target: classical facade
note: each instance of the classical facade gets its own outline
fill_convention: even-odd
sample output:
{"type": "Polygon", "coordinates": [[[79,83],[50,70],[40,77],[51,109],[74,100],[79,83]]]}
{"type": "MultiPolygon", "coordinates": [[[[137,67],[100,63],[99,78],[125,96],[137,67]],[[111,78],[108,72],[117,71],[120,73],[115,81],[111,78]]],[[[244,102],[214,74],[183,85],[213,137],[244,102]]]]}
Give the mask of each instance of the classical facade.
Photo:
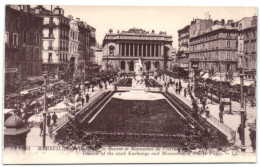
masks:
{"type": "Polygon", "coordinates": [[[193,71],[197,69],[207,72],[210,70],[214,69],[215,72],[224,73],[231,71],[235,72],[237,69],[237,60],[238,62],[237,53],[238,46],[237,41],[238,33],[237,24],[230,19],[226,25],[223,20],[221,22],[217,21],[214,21],[214,25],[207,31],[200,33],[196,36],[190,38],[189,53],[189,58],[193,71]]]}
{"type": "Polygon", "coordinates": [[[155,34],[153,30],[151,33],[141,29],[133,28],[128,31],[124,31],[115,33],[111,30],[105,36],[103,43],[103,65],[107,68],[115,68],[121,71],[126,72],[134,71],[134,62],[140,58],[142,61],[145,72],[150,70],[167,68],[171,62],[170,58],[169,58],[171,54],[172,36],[166,34],[166,32],[160,32],[159,34],[155,34]]]}
{"type": "Polygon", "coordinates": [[[244,68],[245,78],[245,79],[253,81],[256,79],[256,75],[257,55],[257,16],[252,16],[254,17],[246,17],[239,21],[238,24],[239,34],[238,39],[239,43],[238,48],[239,65],[244,68]]]}
{"type": "Polygon", "coordinates": [[[23,69],[23,72],[26,77],[38,76],[42,74],[42,39],[43,19],[34,15],[30,13],[30,5],[6,5],[6,9],[5,40],[5,68],[6,73],[18,71],[17,70],[20,65],[23,69]]]}
{"type": "Polygon", "coordinates": [[[64,64],[68,61],[69,55],[69,33],[70,27],[68,18],[64,16],[64,10],[58,6],[52,10],[51,11],[46,9],[41,5],[38,5],[38,6],[31,10],[31,12],[43,18],[44,19],[43,24],[43,32],[42,30],[43,38],[42,42],[43,44],[42,57],[43,69],[44,71],[48,71],[52,73],[54,73],[56,79],[57,77],[63,75],[63,64],[64,64]]]}

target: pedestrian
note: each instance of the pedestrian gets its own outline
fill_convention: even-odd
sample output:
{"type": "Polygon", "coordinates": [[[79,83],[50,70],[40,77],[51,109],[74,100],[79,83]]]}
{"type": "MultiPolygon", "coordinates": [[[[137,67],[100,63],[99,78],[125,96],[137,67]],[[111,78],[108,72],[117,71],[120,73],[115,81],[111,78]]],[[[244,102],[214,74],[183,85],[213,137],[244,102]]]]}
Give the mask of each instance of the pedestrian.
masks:
{"type": "Polygon", "coordinates": [[[89,95],[87,93],[86,95],[86,103],[88,103],[89,99],[89,95]]]}
{"type": "Polygon", "coordinates": [[[51,116],[49,112],[48,111],[47,118],[47,126],[50,127],[51,120],[51,116]]]}
{"type": "Polygon", "coordinates": [[[186,87],[184,90],[184,97],[186,97],[187,91],[186,87]]]}
{"type": "Polygon", "coordinates": [[[84,97],[81,98],[82,106],[84,105],[84,99],[85,101],[84,97]]]}
{"type": "Polygon", "coordinates": [[[219,112],[219,116],[220,120],[221,123],[225,123],[223,121],[223,112],[219,112]]]}
{"type": "Polygon", "coordinates": [[[242,137],[242,131],[241,124],[239,124],[237,131],[237,133],[239,134],[239,138],[241,141],[242,137]]]}
{"type": "Polygon", "coordinates": [[[53,116],[52,114],[53,125],[56,126],[56,122],[58,118],[55,112],[54,112],[53,116]]]}
{"type": "Polygon", "coordinates": [[[253,149],[253,152],[255,152],[256,148],[256,131],[254,130],[249,129],[250,131],[250,132],[249,136],[251,141],[251,145],[253,149]]]}
{"type": "Polygon", "coordinates": [[[107,89],[107,83],[105,81],[105,89],[107,89]]]}
{"type": "Polygon", "coordinates": [[[207,99],[205,96],[202,100],[203,110],[205,110],[206,103],[207,99]]]}
{"type": "Polygon", "coordinates": [[[220,103],[219,109],[222,114],[224,111],[224,104],[225,103],[221,102],[220,103]]]}
{"type": "Polygon", "coordinates": [[[208,105],[205,109],[206,115],[206,117],[210,118],[209,114],[210,116],[210,113],[208,105]]]}
{"type": "Polygon", "coordinates": [[[40,136],[42,136],[43,130],[43,121],[41,121],[40,124],[40,136]]]}
{"type": "Polygon", "coordinates": [[[191,84],[190,88],[191,92],[193,90],[193,86],[191,84]]]}

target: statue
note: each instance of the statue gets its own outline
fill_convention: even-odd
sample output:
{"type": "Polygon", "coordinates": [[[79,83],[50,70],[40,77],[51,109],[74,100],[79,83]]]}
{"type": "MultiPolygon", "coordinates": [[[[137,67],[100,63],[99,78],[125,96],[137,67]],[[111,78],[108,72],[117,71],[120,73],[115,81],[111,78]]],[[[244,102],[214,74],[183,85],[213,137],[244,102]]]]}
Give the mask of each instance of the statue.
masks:
{"type": "Polygon", "coordinates": [[[143,68],[142,63],[140,57],[139,60],[135,62],[135,68],[134,69],[136,77],[137,83],[140,83],[142,78],[141,74],[142,75],[143,68]]]}

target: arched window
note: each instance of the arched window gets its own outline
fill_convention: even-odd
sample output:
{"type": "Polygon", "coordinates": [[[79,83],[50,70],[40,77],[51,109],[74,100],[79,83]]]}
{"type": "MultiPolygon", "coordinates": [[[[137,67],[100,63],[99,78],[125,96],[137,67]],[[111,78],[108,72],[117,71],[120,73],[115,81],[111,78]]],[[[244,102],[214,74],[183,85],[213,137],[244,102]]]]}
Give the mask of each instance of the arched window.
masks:
{"type": "Polygon", "coordinates": [[[130,61],[129,66],[129,71],[134,71],[134,62],[132,61],[130,61]]]}
{"type": "Polygon", "coordinates": [[[228,39],[227,44],[227,48],[231,47],[230,46],[230,41],[228,39]]]}
{"type": "Polygon", "coordinates": [[[114,48],[115,50],[114,46],[110,45],[109,48],[109,55],[114,55],[114,48]]]}
{"type": "Polygon", "coordinates": [[[121,70],[125,70],[125,61],[121,61],[121,70]]]}

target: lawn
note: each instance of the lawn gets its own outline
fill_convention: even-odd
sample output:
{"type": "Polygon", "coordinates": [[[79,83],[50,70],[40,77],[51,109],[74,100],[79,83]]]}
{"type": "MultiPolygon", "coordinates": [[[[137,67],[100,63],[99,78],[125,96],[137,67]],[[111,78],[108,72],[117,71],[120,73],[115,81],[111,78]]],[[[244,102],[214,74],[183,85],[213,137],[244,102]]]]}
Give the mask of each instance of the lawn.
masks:
{"type": "Polygon", "coordinates": [[[184,134],[184,129],[188,127],[187,123],[182,120],[180,115],[172,108],[166,100],[162,99],[161,100],[149,101],[125,100],[113,98],[99,114],[91,123],[89,127],[89,131],[95,132],[122,133],[152,134],[168,134],[175,135],[184,134]]]}

